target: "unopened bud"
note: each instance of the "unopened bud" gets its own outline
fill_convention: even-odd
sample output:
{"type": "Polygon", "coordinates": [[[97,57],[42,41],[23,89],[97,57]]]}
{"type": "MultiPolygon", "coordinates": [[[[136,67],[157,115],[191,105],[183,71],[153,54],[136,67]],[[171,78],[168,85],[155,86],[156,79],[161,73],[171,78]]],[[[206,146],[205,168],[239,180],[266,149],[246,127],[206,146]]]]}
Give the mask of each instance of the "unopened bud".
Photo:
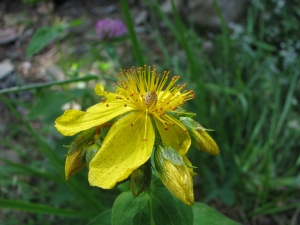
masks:
{"type": "Polygon", "coordinates": [[[162,181],[167,188],[179,199],[183,202],[188,205],[192,205],[194,201],[193,184],[192,175],[194,175],[191,163],[189,161],[185,156],[182,156],[171,151],[169,146],[158,146],[155,152],[155,159],[154,157],[156,169],[162,181]],[[171,158],[170,155],[174,155],[171,158]]]}
{"type": "Polygon", "coordinates": [[[89,165],[89,163],[92,158],[96,153],[95,152],[96,146],[98,146],[97,151],[101,147],[98,145],[102,142],[100,142],[99,130],[100,132],[100,127],[94,127],[82,132],[75,138],[75,139],[71,144],[66,158],[65,167],[65,173],[66,179],[68,179],[73,175],[79,171],[85,166],[87,161],[89,165]]]}
{"type": "Polygon", "coordinates": [[[147,162],[132,172],[129,179],[130,189],[134,197],[138,197],[141,193],[145,191],[149,188],[151,181],[152,170],[151,169],[151,165],[149,161],[147,161],[147,162]]]}
{"type": "Polygon", "coordinates": [[[208,133],[206,132],[208,129],[203,128],[199,123],[188,117],[181,117],[180,120],[187,129],[192,139],[192,142],[194,146],[201,150],[213,155],[218,155],[220,152],[218,146],[208,133]]]}
{"type": "Polygon", "coordinates": [[[65,175],[67,180],[73,175],[79,171],[83,168],[84,168],[86,164],[83,160],[82,162],[81,156],[82,152],[80,151],[76,151],[71,154],[68,154],[66,158],[65,167],[65,175]]]}
{"type": "Polygon", "coordinates": [[[94,140],[94,137],[96,133],[97,129],[97,127],[93,127],[78,134],[74,141],[71,144],[69,149],[68,154],[71,154],[75,152],[76,151],[81,150],[85,147],[92,141],[94,140]]]}
{"type": "Polygon", "coordinates": [[[94,144],[90,146],[85,149],[85,155],[86,163],[89,167],[89,165],[91,161],[94,157],[100,148],[101,146],[95,143],[96,144],[94,144]]]}
{"type": "Polygon", "coordinates": [[[211,137],[205,130],[198,129],[193,131],[195,136],[197,140],[198,147],[199,149],[204,151],[213,155],[219,155],[220,152],[218,147],[214,140],[211,137]]]}
{"type": "Polygon", "coordinates": [[[190,172],[188,167],[184,165],[182,166],[175,165],[170,162],[171,161],[165,160],[164,162],[168,179],[161,179],[165,186],[179,199],[183,202],[188,205],[192,205],[194,203],[194,199],[193,184],[192,175],[190,172]]]}

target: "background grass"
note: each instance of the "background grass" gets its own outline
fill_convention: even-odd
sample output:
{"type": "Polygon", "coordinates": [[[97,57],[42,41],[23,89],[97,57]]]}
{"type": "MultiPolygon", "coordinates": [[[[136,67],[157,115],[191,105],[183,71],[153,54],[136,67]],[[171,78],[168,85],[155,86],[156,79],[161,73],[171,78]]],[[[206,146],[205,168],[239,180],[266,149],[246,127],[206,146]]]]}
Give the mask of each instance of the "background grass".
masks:
{"type": "Polygon", "coordinates": [[[95,62],[98,68],[106,76],[100,76],[99,80],[112,84],[118,67],[127,68],[145,63],[149,65],[156,64],[157,71],[170,70],[172,75],[181,75],[182,81],[188,83],[187,88],[195,91],[195,99],[186,105],[189,110],[197,113],[197,119],[203,126],[214,130],[211,134],[219,145],[222,154],[216,158],[192,149],[188,156],[196,167],[198,175],[195,179],[195,190],[196,200],[210,204],[243,224],[299,224],[300,200],[300,157],[299,153],[300,139],[300,129],[299,100],[300,92],[299,73],[300,65],[298,56],[300,47],[298,26],[300,5],[294,0],[282,6],[278,1],[250,1],[243,24],[226,26],[216,0],[214,5],[222,25],[220,31],[215,31],[213,37],[209,39],[214,47],[210,55],[206,54],[202,47],[207,38],[204,34],[207,30],[183,22],[174,4],[171,16],[163,12],[156,1],[144,1],[149,11],[150,20],[143,23],[148,32],[147,40],[136,34],[126,1],[121,0],[121,5],[126,23],[129,29],[129,38],[133,54],[123,59],[116,52],[116,46],[127,40],[115,42],[84,43],[91,48],[82,54],[80,59],[70,56],[66,53],[62,54],[66,81],[74,79],[72,83],[55,82],[41,87],[25,87],[34,97],[29,101],[25,101],[21,95],[10,96],[11,90],[2,91],[1,100],[10,110],[14,122],[3,125],[11,128],[1,142],[2,147],[14,150],[23,161],[17,164],[1,156],[0,193],[0,205],[11,209],[2,209],[1,214],[5,215],[5,222],[0,224],[18,224],[17,215],[24,224],[59,224],[83,224],[111,205],[119,192],[117,189],[110,192],[88,186],[85,170],[68,181],[64,181],[64,156],[66,149],[62,146],[71,142],[72,138],[61,137],[53,127],[53,120],[62,113],[61,106],[68,102],[79,104],[84,109],[99,101],[87,83],[87,77],[93,75],[82,72],[95,62]],[[98,55],[100,51],[107,52],[106,59],[98,55]],[[160,51],[148,44],[149,39],[160,51]],[[158,21],[162,21],[166,26],[162,29],[158,21]],[[20,112],[17,107],[22,107],[25,113],[20,112]],[[13,209],[26,210],[22,213],[13,209]]]}

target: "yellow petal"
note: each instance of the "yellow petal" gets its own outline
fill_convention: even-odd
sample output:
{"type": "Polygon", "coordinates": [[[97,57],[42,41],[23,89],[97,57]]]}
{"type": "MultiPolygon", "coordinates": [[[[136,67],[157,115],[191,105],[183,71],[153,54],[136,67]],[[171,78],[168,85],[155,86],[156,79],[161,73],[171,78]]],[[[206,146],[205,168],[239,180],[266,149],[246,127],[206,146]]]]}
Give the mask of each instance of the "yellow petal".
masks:
{"type": "Polygon", "coordinates": [[[89,181],[91,186],[97,186],[106,189],[110,189],[114,187],[116,183],[125,179],[136,169],[146,162],[150,158],[153,148],[155,135],[150,118],[141,112],[134,112],[117,121],[111,128],[108,133],[100,149],[89,165],[89,181]],[[132,122],[134,126],[130,126],[132,122]],[[146,140],[142,139],[146,138],[146,140]]]}
{"type": "Polygon", "coordinates": [[[86,163],[83,163],[81,160],[81,153],[83,153],[79,150],[78,150],[71,154],[69,154],[67,155],[65,165],[65,175],[67,180],[73,175],[79,171],[84,167],[85,167],[86,163]]]}
{"type": "Polygon", "coordinates": [[[218,147],[214,140],[211,137],[205,130],[195,130],[194,132],[197,140],[199,149],[203,150],[204,151],[213,155],[218,155],[220,152],[218,147]]]}
{"type": "Polygon", "coordinates": [[[94,90],[95,90],[95,93],[100,96],[103,96],[110,100],[115,100],[117,96],[115,93],[105,91],[104,88],[105,87],[100,84],[97,84],[94,90]]]}
{"type": "Polygon", "coordinates": [[[116,117],[129,111],[133,110],[130,106],[124,107],[121,101],[114,101],[109,103],[101,103],[97,104],[90,108],[85,112],[77,110],[69,110],[65,111],[63,115],[56,119],[56,123],[55,126],[60,133],[66,136],[71,136],[81,131],[86,130],[92,127],[100,125],[116,117]]]}
{"type": "Polygon", "coordinates": [[[165,127],[163,123],[155,117],[154,116],[156,125],[161,137],[164,144],[178,150],[181,155],[185,155],[189,148],[191,144],[191,139],[189,134],[186,130],[186,129],[180,121],[174,118],[169,117],[171,116],[165,116],[171,119],[174,123],[174,125],[168,125],[168,130],[165,130],[165,127]]]}

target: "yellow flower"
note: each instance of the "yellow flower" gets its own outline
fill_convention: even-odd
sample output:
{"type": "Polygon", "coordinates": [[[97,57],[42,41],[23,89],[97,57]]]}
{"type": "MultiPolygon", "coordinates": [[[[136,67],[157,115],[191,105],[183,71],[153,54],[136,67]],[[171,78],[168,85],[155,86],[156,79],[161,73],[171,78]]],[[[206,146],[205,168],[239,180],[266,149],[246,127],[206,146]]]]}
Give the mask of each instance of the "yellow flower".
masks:
{"type": "Polygon", "coordinates": [[[175,75],[168,84],[169,72],[165,72],[161,75],[156,75],[156,68],[145,67],[143,68],[133,69],[121,71],[117,76],[118,79],[116,93],[112,93],[105,91],[103,86],[97,85],[95,89],[96,94],[104,97],[101,102],[87,109],[86,112],[77,110],[67,110],[61,117],[57,118],[55,126],[60,133],[66,136],[71,136],[81,131],[90,129],[91,127],[102,125],[116,117],[115,121],[106,136],[99,150],[92,160],[89,165],[89,181],[91,186],[97,186],[107,189],[113,188],[117,183],[127,178],[131,173],[142,165],[150,158],[154,145],[156,133],[157,131],[161,140],[164,144],[177,150],[181,155],[185,155],[189,148],[191,143],[191,139],[189,134],[183,124],[177,119],[167,112],[176,112],[177,108],[194,97],[193,91],[182,91],[186,85],[174,85],[180,77],[175,75]]]}

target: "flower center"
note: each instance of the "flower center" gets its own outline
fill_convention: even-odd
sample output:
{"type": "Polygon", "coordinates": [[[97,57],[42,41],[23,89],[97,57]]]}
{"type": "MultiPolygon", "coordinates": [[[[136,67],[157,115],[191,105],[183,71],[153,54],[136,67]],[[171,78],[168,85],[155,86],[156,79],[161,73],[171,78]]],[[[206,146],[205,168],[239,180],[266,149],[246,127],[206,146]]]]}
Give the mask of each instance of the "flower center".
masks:
{"type": "Polygon", "coordinates": [[[123,70],[117,75],[118,81],[116,84],[117,88],[117,93],[123,96],[120,100],[124,101],[124,106],[130,106],[137,109],[137,110],[151,114],[162,119],[167,111],[175,111],[178,107],[183,105],[187,100],[194,98],[194,94],[192,90],[188,91],[187,90],[181,91],[185,88],[186,84],[178,85],[174,84],[179,80],[180,76],[175,76],[169,81],[169,72],[166,71],[161,75],[156,74],[156,68],[147,67],[143,67],[145,68],[141,67],[136,70],[133,68],[129,70],[123,70]]]}
{"type": "Polygon", "coordinates": [[[151,91],[147,93],[144,97],[144,102],[148,110],[151,106],[154,106],[152,107],[156,106],[157,102],[157,95],[155,91],[151,91]]]}

